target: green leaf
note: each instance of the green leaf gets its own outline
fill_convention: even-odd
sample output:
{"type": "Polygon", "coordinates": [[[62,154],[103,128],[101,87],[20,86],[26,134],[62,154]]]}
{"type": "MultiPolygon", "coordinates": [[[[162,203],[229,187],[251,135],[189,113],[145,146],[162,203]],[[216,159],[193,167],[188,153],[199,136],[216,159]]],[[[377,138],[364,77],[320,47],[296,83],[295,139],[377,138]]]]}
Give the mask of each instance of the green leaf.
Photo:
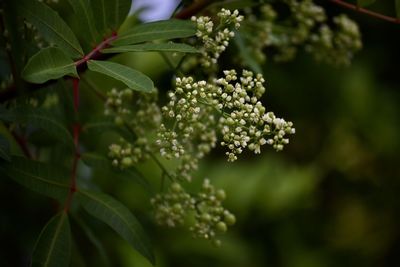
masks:
{"type": "Polygon", "coordinates": [[[60,121],[53,114],[41,109],[26,106],[22,107],[22,106],[16,108],[12,110],[7,110],[3,108],[0,109],[0,118],[6,121],[13,122],[25,123],[42,129],[48,133],[53,137],[59,140],[64,144],[72,148],[74,147],[74,143],[72,137],[68,131],[60,121]]]}
{"type": "Polygon", "coordinates": [[[103,34],[105,33],[109,34],[110,30],[116,32],[119,28],[122,23],[126,18],[130,10],[132,1],[130,0],[94,0],[92,6],[93,10],[97,28],[99,32],[103,34]]]}
{"type": "MultiPolygon", "coordinates": [[[[7,128],[1,120],[0,123],[0,135],[7,140],[10,150],[10,155],[14,155],[23,156],[23,152],[21,148],[15,139],[10,132],[8,128],[8,126],[7,128]]],[[[0,114],[3,113],[3,110],[0,106],[0,114]]]]}
{"type": "Polygon", "coordinates": [[[154,85],[151,79],[142,73],[123,65],[117,63],[111,62],[90,60],[87,63],[90,70],[104,74],[116,79],[126,84],[129,88],[134,90],[148,93],[154,91],[154,85]]]}
{"type": "Polygon", "coordinates": [[[153,194],[154,192],[151,186],[147,180],[140,171],[133,167],[127,168],[129,169],[120,170],[112,166],[111,160],[101,155],[93,153],[83,153],[81,156],[82,161],[91,168],[103,170],[112,171],[113,175],[125,179],[131,180],[143,187],[147,192],[153,194]]]}
{"type": "Polygon", "coordinates": [[[357,0],[357,5],[363,7],[368,6],[374,3],[376,0],[357,0]]]}
{"type": "Polygon", "coordinates": [[[69,0],[69,2],[73,8],[76,16],[74,17],[77,19],[82,32],[84,32],[87,37],[91,42],[93,44],[97,44],[100,38],[101,39],[98,33],[96,28],[95,23],[93,12],[91,5],[90,0],[69,0]]]}
{"type": "Polygon", "coordinates": [[[154,264],[155,260],[149,241],[137,219],[134,216],[125,206],[110,196],[102,193],[91,191],[81,190],[76,193],[78,198],[87,212],[93,216],[107,224],[139,252],[151,262],[154,264]]]}
{"type": "Polygon", "coordinates": [[[30,58],[22,73],[22,77],[28,82],[40,84],[52,79],[57,79],[67,75],[74,77],[79,77],[73,60],[68,57],[63,51],[58,48],[54,47],[49,47],[44,49],[43,49],[30,58]]]}
{"type": "Polygon", "coordinates": [[[8,141],[4,136],[0,134],[0,158],[4,160],[9,161],[11,160],[10,153],[10,145],[8,141]]]}
{"type": "Polygon", "coordinates": [[[67,214],[64,210],[62,212],[53,217],[46,225],[40,234],[35,246],[33,253],[32,260],[32,267],[40,266],[41,267],[68,267],[69,265],[71,253],[71,234],[69,222],[67,214]]]}
{"type": "Polygon", "coordinates": [[[69,192],[69,175],[61,169],[55,166],[31,160],[21,157],[13,156],[10,163],[4,162],[0,163],[0,168],[3,173],[20,184],[35,192],[54,198],[62,202],[65,200],[69,192]]]}
{"type": "Polygon", "coordinates": [[[80,218],[76,216],[72,216],[73,220],[77,223],[88,239],[98,251],[99,254],[101,258],[102,263],[106,266],[110,266],[108,257],[105,249],[103,245],[91,228],[80,218]]]}
{"type": "Polygon", "coordinates": [[[396,2],[395,1],[396,12],[397,18],[400,18],[400,0],[395,0],[396,2]]]}
{"type": "Polygon", "coordinates": [[[167,52],[171,52],[194,53],[199,53],[199,50],[198,50],[192,46],[184,44],[179,43],[175,43],[169,42],[171,43],[158,43],[160,44],[150,43],[134,45],[121,46],[103,49],[101,52],[104,53],[113,53],[134,52],[158,51],[167,52]]]}
{"type": "Polygon", "coordinates": [[[178,20],[170,19],[172,20],[159,21],[142,24],[135,27],[130,30],[125,32],[118,37],[115,41],[113,41],[112,45],[117,46],[133,44],[149,41],[167,39],[171,39],[189,37],[195,35],[196,31],[195,24],[191,21],[182,20],[178,20]]]}
{"type": "Polygon", "coordinates": [[[82,57],[83,53],[82,49],[76,37],[70,28],[56,12],[46,5],[40,2],[33,0],[18,0],[20,14],[36,27],[39,32],[48,43],[57,45],[58,46],[69,55],[74,58],[82,57]]]}

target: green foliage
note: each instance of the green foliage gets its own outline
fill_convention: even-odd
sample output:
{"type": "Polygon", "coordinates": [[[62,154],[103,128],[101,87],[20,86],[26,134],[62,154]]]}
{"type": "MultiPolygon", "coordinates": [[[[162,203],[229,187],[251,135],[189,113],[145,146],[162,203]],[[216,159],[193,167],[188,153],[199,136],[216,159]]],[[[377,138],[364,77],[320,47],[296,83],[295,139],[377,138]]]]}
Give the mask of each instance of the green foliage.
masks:
{"type": "Polygon", "coordinates": [[[101,40],[101,36],[98,34],[97,29],[95,23],[93,11],[90,0],[69,0],[70,5],[72,6],[75,14],[74,19],[77,19],[78,23],[88,40],[90,44],[95,45],[101,40]]]}
{"type": "Polygon", "coordinates": [[[28,82],[41,84],[51,79],[57,79],[66,76],[78,77],[75,65],[72,59],[69,58],[62,50],[55,47],[49,47],[39,51],[38,53],[31,57],[24,69],[22,73],[22,77],[28,82]]]}
{"type": "Polygon", "coordinates": [[[89,60],[87,64],[90,70],[104,74],[122,82],[126,84],[127,87],[134,90],[148,93],[153,91],[154,87],[152,80],[145,75],[140,72],[120,64],[112,62],[108,62],[92,60],[89,60]]]}
{"type": "Polygon", "coordinates": [[[10,162],[2,162],[0,166],[3,173],[20,184],[31,190],[35,191],[39,193],[56,199],[62,202],[65,200],[69,192],[70,183],[68,174],[62,169],[51,164],[38,162],[21,157],[13,156],[10,162]]]}
{"type": "Polygon", "coordinates": [[[10,153],[10,145],[8,141],[4,136],[0,134],[0,158],[4,160],[9,161],[11,160],[10,153]]]}
{"type": "Polygon", "coordinates": [[[70,226],[67,213],[63,210],[62,212],[54,216],[46,225],[40,234],[37,242],[34,249],[32,259],[32,266],[55,267],[65,267],[69,266],[70,259],[71,253],[71,233],[70,226]]]}
{"type": "Polygon", "coordinates": [[[24,16],[28,21],[34,25],[46,41],[59,47],[67,54],[74,58],[77,58],[83,56],[83,51],[75,35],[70,28],[57,13],[46,5],[37,1],[24,0],[22,1],[18,1],[18,10],[22,16],[24,16]]]}
{"type": "Polygon", "coordinates": [[[63,125],[55,115],[49,112],[44,109],[34,108],[27,106],[23,106],[8,110],[1,109],[0,119],[10,122],[16,122],[29,125],[43,130],[50,134],[54,138],[59,140],[59,142],[64,144],[68,147],[73,147],[73,139],[71,135],[67,129],[65,125],[63,125]]]}
{"type": "Polygon", "coordinates": [[[136,52],[154,51],[167,52],[171,52],[194,53],[199,53],[199,51],[193,47],[185,44],[175,43],[170,42],[168,43],[162,43],[158,44],[154,43],[142,44],[134,45],[116,46],[118,47],[107,48],[102,50],[103,53],[113,53],[136,52]]]}
{"type": "Polygon", "coordinates": [[[105,194],[97,192],[85,190],[80,190],[77,195],[77,196],[85,209],[88,213],[107,224],[115,231],[119,234],[152,263],[155,264],[155,259],[150,244],[144,231],[131,212],[123,205],[111,197],[105,194]]]}
{"type": "Polygon", "coordinates": [[[112,43],[115,46],[119,46],[139,43],[157,40],[161,40],[181,38],[187,37],[195,35],[196,29],[194,25],[191,21],[171,20],[167,20],[165,21],[159,21],[141,24],[127,31],[122,33],[120,37],[112,43]]]}
{"type": "Polygon", "coordinates": [[[131,5],[131,0],[115,0],[111,1],[105,0],[100,0],[92,3],[92,7],[95,21],[98,31],[104,35],[105,35],[111,31],[117,31],[119,27],[125,19],[129,12],[131,5]]]}

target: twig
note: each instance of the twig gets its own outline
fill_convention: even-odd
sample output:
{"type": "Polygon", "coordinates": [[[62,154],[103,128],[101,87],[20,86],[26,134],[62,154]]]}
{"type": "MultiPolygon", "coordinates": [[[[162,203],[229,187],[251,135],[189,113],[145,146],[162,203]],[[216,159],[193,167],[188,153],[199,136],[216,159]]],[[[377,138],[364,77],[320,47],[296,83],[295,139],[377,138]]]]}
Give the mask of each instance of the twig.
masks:
{"type": "Polygon", "coordinates": [[[180,19],[187,19],[196,14],[209,5],[214,1],[211,0],[202,0],[198,1],[194,1],[194,3],[178,12],[175,16],[175,18],[180,19]]]}
{"type": "Polygon", "coordinates": [[[32,159],[33,157],[31,151],[29,149],[26,138],[19,135],[14,131],[10,132],[20,147],[22,151],[27,158],[32,159]]]}
{"type": "MultiPolygon", "coordinates": [[[[75,147],[74,151],[74,155],[71,172],[70,185],[70,190],[64,205],[64,211],[68,212],[71,206],[74,193],[78,190],[77,185],[77,168],[78,162],[81,156],[80,154],[79,147],[79,140],[81,128],[78,122],[73,125],[73,133],[74,147],[75,147]]],[[[74,109],[76,114],[78,114],[79,102],[79,79],[75,78],[73,82],[74,102],[74,109]]]]}
{"type": "Polygon", "coordinates": [[[353,4],[348,3],[342,0],[329,0],[332,2],[341,6],[370,16],[393,23],[398,24],[400,24],[400,19],[398,18],[393,17],[381,14],[381,13],[374,12],[370,10],[363,8],[353,4]]]}

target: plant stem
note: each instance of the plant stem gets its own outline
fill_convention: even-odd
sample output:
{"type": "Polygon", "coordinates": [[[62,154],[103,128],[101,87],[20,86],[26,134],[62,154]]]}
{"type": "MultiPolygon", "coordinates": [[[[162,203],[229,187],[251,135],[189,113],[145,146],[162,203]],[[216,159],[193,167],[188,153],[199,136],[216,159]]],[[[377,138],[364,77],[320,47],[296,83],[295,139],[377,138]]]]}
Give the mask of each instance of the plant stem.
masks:
{"type": "Polygon", "coordinates": [[[159,167],[164,173],[167,177],[171,179],[172,182],[174,179],[169,173],[165,167],[154,154],[153,152],[148,152],[148,153],[153,160],[159,167]]]}
{"type": "Polygon", "coordinates": [[[27,158],[32,159],[33,157],[31,152],[28,147],[26,138],[17,134],[15,131],[10,132],[20,147],[22,151],[27,158]]]}
{"type": "Polygon", "coordinates": [[[99,44],[91,51],[89,53],[79,60],[75,62],[75,66],[79,69],[86,65],[87,61],[98,58],[101,54],[101,50],[106,48],[110,46],[110,43],[118,38],[117,34],[115,33],[114,32],[111,36],[105,39],[99,44]]]}
{"type": "MultiPolygon", "coordinates": [[[[68,212],[71,206],[74,193],[78,190],[77,185],[77,168],[78,162],[80,158],[79,144],[79,140],[81,128],[79,123],[75,122],[73,126],[73,136],[75,151],[74,150],[74,155],[71,172],[70,183],[70,188],[64,207],[64,212],[68,212]]],[[[78,115],[79,103],[79,78],[75,78],[73,81],[73,91],[74,95],[73,99],[74,103],[74,108],[76,115],[78,115]]]]}
{"type": "Polygon", "coordinates": [[[187,19],[196,14],[209,5],[214,1],[210,0],[200,0],[198,1],[194,1],[193,4],[185,8],[178,12],[175,16],[175,18],[180,19],[187,19]]]}
{"type": "Polygon", "coordinates": [[[332,2],[346,8],[357,11],[357,12],[361,13],[383,20],[393,23],[398,24],[400,24],[400,18],[397,18],[388,16],[360,7],[360,6],[348,3],[342,0],[329,0],[332,2]]]}

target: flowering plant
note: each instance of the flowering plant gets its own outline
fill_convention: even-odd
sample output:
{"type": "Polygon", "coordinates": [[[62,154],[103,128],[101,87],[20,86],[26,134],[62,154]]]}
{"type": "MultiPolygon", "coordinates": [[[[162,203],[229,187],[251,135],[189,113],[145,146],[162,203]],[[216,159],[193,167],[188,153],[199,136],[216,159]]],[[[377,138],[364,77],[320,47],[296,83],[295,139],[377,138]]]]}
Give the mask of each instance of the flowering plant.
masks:
{"type": "Polygon", "coordinates": [[[185,224],[195,237],[207,239],[217,246],[222,245],[219,236],[235,223],[236,216],[222,205],[227,196],[224,190],[211,185],[211,177],[205,178],[198,192],[188,192],[187,185],[198,178],[195,172],[201,160],[219,145],[224,149],[227,161],[234,162],[247,150],[260,154],[265,144],[281,152],[295,132],[294,124],[278,116],[265,105],[266,82],[263,73],[263,64],[269,60],[282,61],[293,59],[302,48],[317,60],[336,65],[348,65],[357,51],[362,47],[360,33],[356,23],[344,15],[329,18],[324,9],[310,0],[262,1],[202,1],[182,1],[170,19],[161,21],[138,23],[135,15],[128,16],[131,0],[108,1],[78,0],[64,1],[9,0],[1,2],[1,49],[7,57],[7,79],[2,80],[1,91],[0,173],[25,187],[56,200],[56,212],[44,227],[32,251],[32,264],[40,266],[69,266],[72,248],[77,245],[72,241],[70,221],[74,221],[91,238],[83,211],[108,225],[151,263],[156,261],[146,232],[131,211],[122,203],[109,194],[100,192],[95,176],[98,172],[110,173],[110,178],[123,177],[135,180],[150,196],[148,202],[153,208],[143,216],[169,228],[185,224]],[[157,52],[170,68],[165,74],[167,82],[160,77],[150,77],[145,68],[120,59],[127,53],[157,52]],[[151,161],[160,171],[160,190],[155,190],[154,181],[139,171],[141,165],[151,161]],[[279,12],[282,3],[288,12],[279,12]],[[95,98],[101,105],[91,105],[95,98]],[[34,139],[36,132],[44,136],[34,139]],[[237,57],[223,57],[236,53],[237,57]],[[111,133],[102,139],[103,133],[111,133]]]}

